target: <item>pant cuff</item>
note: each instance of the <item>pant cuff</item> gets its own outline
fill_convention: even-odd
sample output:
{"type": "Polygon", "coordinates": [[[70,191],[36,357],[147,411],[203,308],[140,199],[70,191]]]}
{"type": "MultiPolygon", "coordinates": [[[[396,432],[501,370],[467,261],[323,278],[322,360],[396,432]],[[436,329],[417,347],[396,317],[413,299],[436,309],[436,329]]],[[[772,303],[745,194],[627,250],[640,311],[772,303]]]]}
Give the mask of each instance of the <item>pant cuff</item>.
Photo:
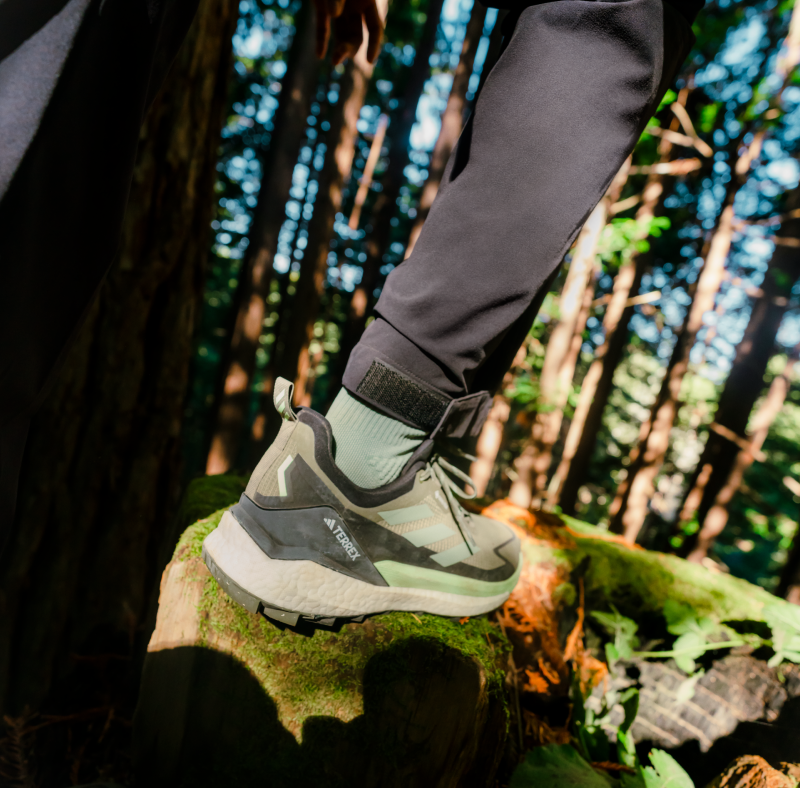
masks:
{"type": "Polygon", "coordinates": [[[491,407],[491,397],[488,391],[475,392],[461,397],[449,396],[410,371],[402,368],[378,349],[361,342],[352,351],[343,379],[343,385],[351,394],[388,415],[428,433],[431,438],[442,437],[458,438],[478,435],[491,407]]]}

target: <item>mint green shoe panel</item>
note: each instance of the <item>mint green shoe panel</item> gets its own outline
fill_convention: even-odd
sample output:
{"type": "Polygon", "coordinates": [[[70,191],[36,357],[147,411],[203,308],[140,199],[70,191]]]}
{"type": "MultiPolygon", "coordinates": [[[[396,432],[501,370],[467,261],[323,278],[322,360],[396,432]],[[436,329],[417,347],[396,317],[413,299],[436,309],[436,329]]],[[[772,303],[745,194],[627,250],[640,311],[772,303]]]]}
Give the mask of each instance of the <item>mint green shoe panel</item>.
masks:
{"type": "Polygon", "coordinates": [[[427,504],[422,504],[386,511],[381,511],[377,513],[390,525],[402,525],[415,521],[435,517],[434,513],[427,504]]]}
{"type": "Polygon", "coordinates": [[[464,541],[462,543],[450,548],[437,553],[431,556],[434,561],[444,567],[448,567],[453,565],[472,555],[469,547],[464,541]]]}
{"type": "Polygon", "coordinates": [[[442,540],[448,539],[456,535],[453,529],[442,523],[437,524],[402,534],[402,535],[416,547],[422,547],[429,546],[442,540]]]}
{"type": "Polygon", "coordinates": [[[521,556],[517,568],[512,576],[503,581],[493,582],[461,577],[441,571],[432,570],[391,561],[380,561],[374,565],[390,586],[412,588],[477,597],[488,597],[511,592],[518,581],[522,566],[521,556]]]}

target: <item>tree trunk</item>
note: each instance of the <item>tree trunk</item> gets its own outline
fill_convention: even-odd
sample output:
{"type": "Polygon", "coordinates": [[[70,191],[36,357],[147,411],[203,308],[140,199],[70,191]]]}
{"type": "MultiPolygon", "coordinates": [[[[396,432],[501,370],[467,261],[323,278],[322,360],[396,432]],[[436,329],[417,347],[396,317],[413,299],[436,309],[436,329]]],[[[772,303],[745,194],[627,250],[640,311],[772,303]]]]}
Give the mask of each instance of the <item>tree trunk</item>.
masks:
{"type": "MultiPolygon", "coordinates": [[[[793,244],[800,243],[800,218],[784,221],[776,239],[776,246],[758,296],[753,303],[749,321],[718,404],[714,423],[741,438],[746,438],[746,430],[751,412],[764,388],[763,380],[769,360],[774,353],[777,334],[788,307],[793,286],[800,278],[800,249],[793,244]]],[[[683,523],[695,517],[701,529],[718,496],[727,484],[734,467],[739,461],[736,452],[732,452],[730,440],[719,432],[711,430],[684,500],[680,519],[683,523]]],[[[787,201],[786,208],[790,212],[800,206],[800,189],[795,189],[787,201]]],[[[696,538],[687,539],[686,551],[694,550],[696,538]]]]}
{"type": "MultiPolygon", "coordinates": [[[[794,367],[800,355],[800,345],[789,357],[782,373],[774,378],[765,398],[752,420],[752,431],[745,447],[733,453],[730,446],[726,446],[727,453],[733,456],[733,462],[729,464],[727,478],[718,486],[716,494],[699,531],[691,542],[691,548],[683,551],[690,562],[701,563],[708,553],[714,541],[723,530],[728,520],[730,502],[740,487],[745,474],[762,448],[774,420],[784,404],[791,386],[794,367]]],[[[705,491],[712,489],[710,482],[705,491]]]]}
{"type": "Polygon", "coordinates": [[[412,64],[398,109],[392,116],[389,128],[390,141],[387,168],[381,179],[381,188],[371,213],[365,246],[367,258],[363,264],[361,281],[354,291],[333,371],[330,389],[331,399],[338,392],[348,357],[363,333],[368,316],[375,301],[375,292],[382,277],[380,271],[384,257],[391,243],[392,221],[397,212],[397,201],[406,178],[404,172],[409,162],[411,130],[416,120],[417,107],[430,73],[430,59],[436,44],[436,37],[444,0],[430,0],[412,64]]]}
{"type": "Polygon", "coordinates": [[[462,131],[467,109],[466,96],[473,71],[476,52],[482,36],[486,15],[486,7],[479,2],[474,2],[463,42],[459,62],[453,76],[453,81],[446,106],[441,118],[441,128],[430,159],[428,177],[425,183],[417,210],[417,215],[408,240],[405,255],[406,259],[411,253],[438,191],[446,165],[462,131]]]}
{"type": "Polygon", "coordinates": [[[160,540],[175,511],[180,493],[179,438],[196,317],[202,298],[202,274],[207,256],[217,149],[227,93],[232,37],[239,5],[229,0],[203,0],[186,40],[145,122],[121,240],[120,253],[45,405],[32,426],[22,482],[16,534],[2,571],[3,614],[0,618],[0,706],[11,711],[40,704],[54,684],[72,669],[68,655],[90,649],[113,653],[127,653],[145,612],[148,594],[158,574],[155,562],[160,540]]]}
{"type": "MultiPolygon", "coordinates": [[[[250,427],[249,438],[244,454],[244,467],[253,469],[278,433],[280,419],[270,417],[276,415],[272,403],[273,386],[286,343],[292,310],[291,304],[297,285],[291,281],[295,273],[290,269],[278,278],[276,306],[278,319],[271,328],[273,339],[268,362],[254,393],[257,400],[256,414],[250,427]]],[[[313,214],[313,206],[318,191],[320,174],[314,167],[314,163],[326,150],[328,138],[325,132],[318,132],[313,143],[313,153],[309,161],[310,172],[303,197],[302,217],[313,214]]],[[[332,107],[325,99],[330,90],[330,83],[318,89],[318,99],[321,109],[317,117],[317,128],[321,129],[323,123],[328,121],[332,107]]],[[[289,258],[290,263],[296,261],[300,238],[307,235],[309,220],[302,218],[295,233],[289,258]]]]}
{"type": "Polygon", "coordinates": [[[227,472],[236,461],[247,424],[253,376],[265,312],[265,300],[269,292],[279,232],[285,219],[285,206],[289,196],[295,164],[304,141],[304,132],[319,69],[315,53],[315,20],[311,3],[303,3],[298,13],[295,33],[281,87],[280,102],[275,114],[269,150],[262,163],[262,180],[249,234],[249,243],[243,259],[234,311],[235,322],[227,350],[220,368],[221,389],[216,402],[215,427],[205,473],[214,474],[227,472]]]}
{"type": "Polygon", "coordinates": [[[528,508],[539,501],[541,493],[545,491],[555,445],[559,438],[563,414],[572,385],[578,353],[574,351],[575,337],[583,332],[588,312],[583,306],[586,292],[590,287],[596,263],[597,246],[608,217],[609,208],[618,198],[626,181],[630,162],[630,157],[615,177],[608,191],[589,216],[578,238],[559,302],[559,320],[548,341],[540,379],[539,405],[532,429],[531,438],[513,466],[517,476],[512,485],[509,497],[518,506],[528,508]]]}
{"type": "MultiPolygon", "coordinates": [[[[309,405],[305,387],[309,371],[308,347],[311,341],[327,274],[330,243],[333,236],[335,215],[341,211],[345,184],[350,177],[357,134],[356,126],[374,67],[366,59],[366,40],[356,56],[346,64],[340,84],[337,109],[331,121],[325,162],[319,178],[319,185],[298,281],[287,326],[285,344],[280,358],[276,359],[276,375],[295,381],[295,397],[298,404],[309,405]]],[[[387,5],[385,0],[379,3],[380,14],[385,17],[387,5]]]]}
{"type": "Polygon", "coordinates": [[[754,160],[760,153],[763,132],[758,132],[745,153],[737,160],[732,177],[728,184],[715,230],[692,294],[692,301],[683,325],[680,330],[659,392],[648,419],[642,424],[638,445],[631,454],[627,477],[620,485],[610,508],[611,520],[610,527],[613,532],[624,534],[629,541],[635,541],[647,515],[649,502],[653,496],[655,479],[663,464],[669,445],[670,434],[680,406],[680,392],[682,381],[688,369],[690,353],[697,334],[703,324],[703,316],[714,308],[714,303],[725,273],[725,265],[731,245],[734,231],[734,199],[754,160]]]}

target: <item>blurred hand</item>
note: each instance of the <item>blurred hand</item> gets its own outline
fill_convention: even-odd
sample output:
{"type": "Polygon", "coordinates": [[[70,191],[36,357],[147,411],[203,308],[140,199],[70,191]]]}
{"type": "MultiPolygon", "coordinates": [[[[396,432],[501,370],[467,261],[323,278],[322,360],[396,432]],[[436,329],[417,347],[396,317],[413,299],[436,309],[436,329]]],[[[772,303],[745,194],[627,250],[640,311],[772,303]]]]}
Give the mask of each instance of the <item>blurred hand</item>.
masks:
{"type": "Polygon", "coordinates": [[[317,36],[316,51],[319,58],[323,58],[328,48],[332,27],[336,43],[332,53],[332,63],[337,65],[347,58],[355,56],[363,41],[363,25],[366,25],[368,40],[366,55],[368,62],[373,63],[378,54],[383,32],[383,24],[375,0],[314,0],[317,14],[317,36]]]}

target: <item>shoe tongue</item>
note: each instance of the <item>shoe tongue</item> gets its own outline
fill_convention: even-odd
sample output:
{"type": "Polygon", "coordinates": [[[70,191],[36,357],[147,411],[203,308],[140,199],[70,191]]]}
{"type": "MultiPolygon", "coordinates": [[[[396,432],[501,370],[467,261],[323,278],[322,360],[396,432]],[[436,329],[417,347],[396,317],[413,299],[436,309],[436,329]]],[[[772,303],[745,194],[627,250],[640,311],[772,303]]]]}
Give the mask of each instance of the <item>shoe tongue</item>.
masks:
{"type": "Polygon", "coordinates": [[[433,451],[434,441],[427,437],[413,453],[403,468],[400,474],[401,477],[409,473],[422,469],[429,460],[433,451]]]}

